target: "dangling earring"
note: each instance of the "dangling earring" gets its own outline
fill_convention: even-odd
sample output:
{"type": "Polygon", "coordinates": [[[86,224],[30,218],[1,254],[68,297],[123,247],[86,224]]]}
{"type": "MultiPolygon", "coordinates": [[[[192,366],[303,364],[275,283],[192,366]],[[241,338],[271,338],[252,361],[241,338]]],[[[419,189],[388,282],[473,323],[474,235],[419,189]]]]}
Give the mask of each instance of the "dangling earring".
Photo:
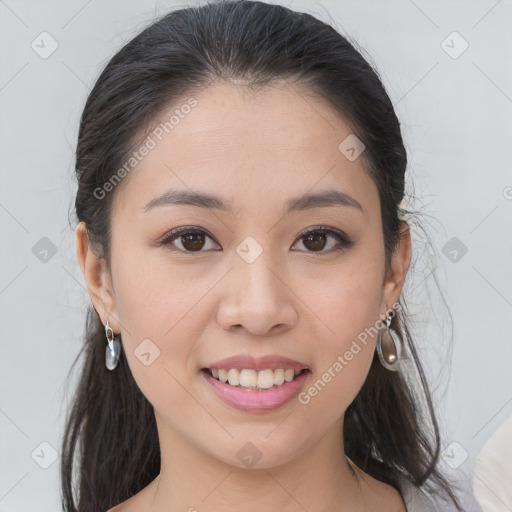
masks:
{"type": "Polygon", "coordinates": [[[389,327],[391,322],[392,316],[388,310],[386,317],[386,326],[378,330],[377,345],[377,351],[381,364],[387,369],[391,371],[396,371],[400,368],[402,360],[402,342],[399,336],[395,330],[389,327]]]}
{"type": "Polygon", "coordinates": [[[106,347],[105,360],[106,367],[110,370],[114,370],[117,366],[121,350],[121,344],[118,338],[114,334],[107,319],[107,323],[105,327],[105,331],[108,342],[106,347]]]}

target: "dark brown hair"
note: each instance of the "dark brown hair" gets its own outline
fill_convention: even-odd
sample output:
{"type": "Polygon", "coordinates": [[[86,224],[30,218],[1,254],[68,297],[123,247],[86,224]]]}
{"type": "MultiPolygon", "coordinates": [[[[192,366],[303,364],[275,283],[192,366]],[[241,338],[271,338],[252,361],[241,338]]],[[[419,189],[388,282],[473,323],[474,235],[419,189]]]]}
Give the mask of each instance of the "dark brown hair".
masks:
{"type": "MultiPolygon", "coordinates": [[[[243,0],[239,1],[220,1],[172,11],[156,20],[117,52],[102,71],[89,95],[81,118],[76,153],[76,174],[78,185],[75,203],[77,221],[85,221],[90,241],[110,266],[110,228],[113,191],[101,197],[97,192],[122,166],[130,152],[147,134],[148,129],[169,107],[195,90],[202,90],[215,80],[233,81],[236,86],[257,89],[282,78],[301,85],[314,96],[326,100],[351,126],[353,132],[365,145],[364,160],[367,171],[378,188],[387,267],[400,237],[399,205],[404,195],[407,156],[395,111],[377,73],[351,42],[332,27],[308,14],[295,12],[283,6],[243,0]]],[[[135,383],[123,352],[116,370],[111,373],[104,365],[106,340],[104,328],[96,311],[89,305],[86,322],[83,348],[74,363],[83,355],[84,359],[62,441],[61,472],[63,509],[67,512],[103,512],[134,495],[155,479],[160,470],[160,451],[153,408],[135,383]]],[[[455,494],[437,466],[440,454],[440,434],[428,385],[408,329],[406,307],[401,298],[400,308],[390,324],[400,335],[412,356],[419,386],[411,386],[400,372],[390,372],[381,365],[376,353],[365,383],[345,413],[344,432],[346,454],[368,474],[397,488],[399,479],[405,477],[419,488],[446,494],[461,509],[455,494]]]]}

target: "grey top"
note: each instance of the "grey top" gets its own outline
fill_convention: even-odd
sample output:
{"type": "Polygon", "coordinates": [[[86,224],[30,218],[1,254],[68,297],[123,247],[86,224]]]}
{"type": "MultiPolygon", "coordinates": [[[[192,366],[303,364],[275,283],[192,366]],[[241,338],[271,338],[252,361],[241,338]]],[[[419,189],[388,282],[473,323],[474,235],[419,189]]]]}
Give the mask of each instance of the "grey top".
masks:
{"type": "Polygon", "coordinates": [[[407,508],[407,512],[436,512],[433,504],[424,492],[420,489],[416,487],[410,482],[403,477],[399,484],[401,494],[407,508]]]}

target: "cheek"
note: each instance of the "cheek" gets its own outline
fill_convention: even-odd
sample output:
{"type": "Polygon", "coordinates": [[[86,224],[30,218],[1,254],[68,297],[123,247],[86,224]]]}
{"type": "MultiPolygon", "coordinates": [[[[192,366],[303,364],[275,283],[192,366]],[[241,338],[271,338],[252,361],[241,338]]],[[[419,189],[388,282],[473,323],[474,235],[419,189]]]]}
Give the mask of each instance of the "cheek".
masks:
{"type": "MultiPolygon", "coordinates": [[[[163,382],[169,383],[161,398],[167,397],[176,384],[166,370],[182,381],[190,377],[191,365],[197,363],[192,356],[195,344],[211,317],[208,302],[201,302],[215,286],[219,276],[213,273],[195,271],[193,266],[184,265],[178,272],[159,252],[126,247],[119,240],[118,253],[112,255],[117,312],[123,328],[123,344],[134,377],[145,396],[158,394],[163,382]],[[139,358],[141,346],[160,353],[148,367],[139,358]]],[[[304,345],[304,350],[310,353],[315,364],[315,377],[328,382],[326,391],[318,394],[318,404],[327,399],[350,403],[366,377],[373,355],[375,341],[368,332],[378,319],[382,276],[378,258],[367,250],[343,259],[343,263],[320,272],[316,270],[294,280],[294,290],[303,303],[296,306],[302,310],[303,341],[316,340],[314,351],[304,345]]]]}
{"type": "MultiPolygon", "coordinates": [[[[209,317],[205,312],[204,299],[215,285],[218,278],[194,271],[192,267],[180,270],[172,267],[165,258],[151,258],[151,250],[139,255],[133,250],[126,258],[117,258],[115,281],[117,312],[123,328],[123,346],[134,377],[142,391],[149,389],[152,396],[162,387],[162,383],[169,384],[163,395],[167,395],[174,389],[171,374],[181,383],[185,384],[196,371],[197,360],[193,351],[196,341],[200,338],[209,317]],[[143,353],[150,353],[151,364],[145,367],[143,353]]],[[[178,385],[175,391],[181,391],[178,385]]]]}
{"type": "Polygon", "coordinates": [[[329,326],[328,334],[316,337],[317,341],[313,359],[315,363],[309,384],[299,398],[299,402],[307,407],[305,413],[308,418],[322,418],[321,422],[326,425],[333,423],[341,416],[357,395],[366,380],[374,355],[376,342],[374,326],[376,321],[375,314],[377,304],[376,293],[366,295],[366,301],[354,301],[347,288],[346,293],[337,294],[336,299],[326,303],[325,323],[329,326]]]}
{"type": "Polygon", "coordinates": [[[374,356],[376,337],[376,330],[375,326],[379,319],[379,310],[381,295],[380,285],[382,276],[377,268],[370,265],[365,266],[361,265],[356,269],[339,272],[335,277],[324,281],[320,288],[310,288],[307,295],[307,304],[312,304],[317,331],[312,333],[313,339],[317,340],[315,353],[313,357],[315,362],[313,387],[308,388],[305,401],[315,402],[314,407],[335,403],[337,412],[342,413],[355,397],[365,380],[374,356]]]}
{"type": "Polygon", "coordinates": [[[204,279],[191,280],[191,271],[183,271],[169,263],[169,260],[162,256],[163,249],[148,248],[134,244],[131,248],[123,246],[123,241],[119,240],[116,247],[117,253],[112,255],[113,273],[116,295],[115,300],[118,313],[121,322],[132,338],[153,337],[157,340],[162,338],[165,333],[180,323],[186,322],[185,318],[180,321],[192,307],[202,289],[205,294],[208,286],[204,279]]]}
{"type": "Polygon", "coordinates": [[[341,350],[350,345],[351,340],[355,339],[369,327],[374,326],[379,318],[382,290],[381,284],[382,276],[380,269],[369,260],[367,264],[359,258],[338,271],[330,272],[329,276],[313,282],[304,283],[304,288],[301,294],[305,299],[305,303],[316,317],[315,324],[326,334],[322,337],[324,345],[332,350],[341,350]]]}
{"type": "Polygon", "coordinates": [[[153,406],[158,410],[181,411],[192,406],[193,402],[186,390],[196,363],[190,356],[196,340],[202,327],[195,315],[194,305],[198,303],[198,294],[203,295],[208,291],[204,281],[195,287],[183,280],[177,279],[167,282],[159,270],[148,266],[139,271],[130,272],[131,267],[126,261],[120,269],[119,275],[125,276],[116,288],[116,299],[119,317],[126,332],[123,336],[123,347],[132,375],[140,390],[153,406]]]}

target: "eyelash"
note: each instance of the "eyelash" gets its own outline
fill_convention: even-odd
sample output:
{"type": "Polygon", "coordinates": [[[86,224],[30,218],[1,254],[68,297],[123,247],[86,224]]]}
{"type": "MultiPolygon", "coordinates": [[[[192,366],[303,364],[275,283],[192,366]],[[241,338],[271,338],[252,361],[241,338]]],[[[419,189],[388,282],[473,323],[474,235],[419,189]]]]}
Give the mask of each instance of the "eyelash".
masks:
{"type": "MultiPolygon", "coordinates": [[[[325,251],[304,251],[313,254],[333,253],[332,252],[342,251],[350,248],[355,244],[344,233],[325,226],[320,226],[315,228],[305,230],[299,234],[296,241],[301,239],[312,233],[319,233],[331,235],[338,241],[338,247],[325,251]]],[[[175,228],[171,230],[158,242],[157,246],[169,246],[173,241],[186,234],[204,234],[213,240],[213,238],[208,233],[201,229],[193,226],[182,226],[184,227],[175,228]]],[[[186,251],[176,248],[170,248],[170,250],[190,254],[195,254],[206,251],[186,251]]]]}

